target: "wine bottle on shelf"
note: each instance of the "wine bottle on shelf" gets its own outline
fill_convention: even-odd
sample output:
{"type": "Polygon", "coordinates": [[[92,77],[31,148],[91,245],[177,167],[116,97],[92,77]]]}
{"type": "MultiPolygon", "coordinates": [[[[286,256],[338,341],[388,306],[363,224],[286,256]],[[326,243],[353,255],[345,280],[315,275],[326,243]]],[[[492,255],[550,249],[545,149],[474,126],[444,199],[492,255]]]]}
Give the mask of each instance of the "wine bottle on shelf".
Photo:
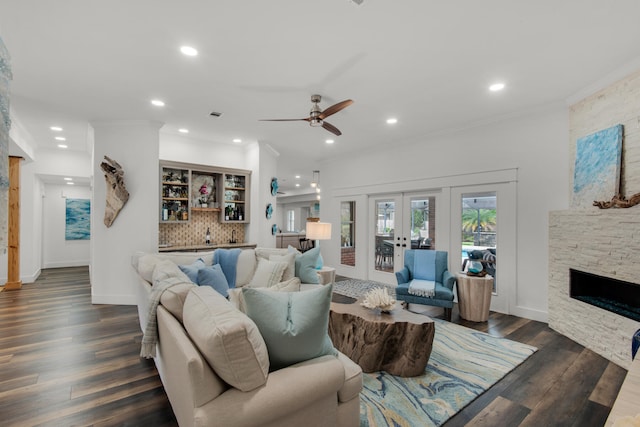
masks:
{"type": "Polygon", "coordinates": [[[243,209],[244,208],[240,207],[238,209],[238,220],[241,221],[243,220],[243,209]]]}
{"type": "Polygon", "coordinates": [[[169,217],[169,214],[167,204],[166,202],[163,202],[162,209],[162,221],[167,221],[169,217]]]}

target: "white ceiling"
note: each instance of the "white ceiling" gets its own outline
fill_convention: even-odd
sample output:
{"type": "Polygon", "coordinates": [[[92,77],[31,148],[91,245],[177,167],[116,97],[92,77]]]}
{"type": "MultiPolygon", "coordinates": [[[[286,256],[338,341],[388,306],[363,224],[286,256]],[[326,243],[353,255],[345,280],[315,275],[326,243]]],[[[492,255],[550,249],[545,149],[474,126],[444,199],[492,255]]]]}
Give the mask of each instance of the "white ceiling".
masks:
{"type": "Polygon", "coordinates": [[[290,190],[295,172],[308,180],[321,161],[387,145],[419,140],[422,136],[454,129],[559,102],[640,57],[640,2],[636,0],[449,1],[417,0],[388,1],[366,0],[359,6],[349,0],[273,0],[269,1],[69,0],[0,0],[0,35],[11,52],[14,78],[11,86],[13,111],[39,147],[56,148],[50,125],[62,125],[70,150],[86,150],[87,122],[94,120],[143,119],[164,121],[163,132],[173,133],[185,126],[193,138],[231,144],[234,138],[268,143],[280,153],[279,175],[284,191],[290,190]],[[258,119],[307,117],[311,106],[310,94],[322,94],[321,108],[349,98],[356,103],[327,120],[344,133],[330,146],[323,141],[334,136],[321,128],[312,128],[305,122],[262,122],[258,119]],[[200,50],[196,58],[185,57],[178,50],[184,44],[200,50]],[[488,92],[488,85],[502,80],[507,88],[499,93],[488,92]],[[167,102],[163,110],[149,105],[153,97],[167,102]],[[399,119],[393,127],[384,122],[390,115],[399,119]],[[208,116],[211,111],[223,112],[219,119],[208,116]]]}

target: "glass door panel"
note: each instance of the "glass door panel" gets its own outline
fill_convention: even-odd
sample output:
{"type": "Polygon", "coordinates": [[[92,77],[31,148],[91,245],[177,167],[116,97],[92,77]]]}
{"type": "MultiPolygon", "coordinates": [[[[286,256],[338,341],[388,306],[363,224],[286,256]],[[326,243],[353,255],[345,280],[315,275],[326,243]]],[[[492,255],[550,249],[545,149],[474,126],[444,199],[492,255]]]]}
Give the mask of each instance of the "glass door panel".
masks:
{"type": "Polygon", "coordinates": [[[394,242],[396,219],[396,204],[394,200],[384,200],[375,202],[375,216],[376,220],[374,225],[375,253],[375,257],[374,264],[377,271],[394,272],[394,242]]]}
{"type": "Polygon", "coordinates": [[[461,198],[462,207],[461,228],[461,240],[462,244],[461,255],[462,266],[469,268],[469,258],[475,257],[481,259],[486,272],[494,277],[493,290],[494,295],[497,290],[496,271],[497,265],[496,261],[497,239],[497,197],[495,192],[481,192],[477,193],[462,193],[461,198]]]}
{"type": "Polygon", "coordinates": [[[435,248],[435,196],[430,197],[426,196],[420,197],[412,196],[404,203],[409,205],[409,230],[406,234],[410,235],[410,249],[419,249],[426,250],[435,248]]]}

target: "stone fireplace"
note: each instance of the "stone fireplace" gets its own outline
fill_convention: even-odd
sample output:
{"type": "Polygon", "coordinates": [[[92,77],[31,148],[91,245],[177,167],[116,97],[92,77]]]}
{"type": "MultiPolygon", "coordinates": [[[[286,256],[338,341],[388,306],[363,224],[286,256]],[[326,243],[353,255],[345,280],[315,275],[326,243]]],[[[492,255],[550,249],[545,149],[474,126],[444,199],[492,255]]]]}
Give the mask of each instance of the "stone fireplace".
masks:
{"type": "MultiPolygon", "coordinates": [[[[640,322],[596,305],[571,297],[570,284],[571,269],[605,278],[614,279],[608,286],[624,286],[623,281],[640,288],[640,258],[640,206],[634,208],[601,210],[597,209],[571,210],[551,212],[549,220],[549,326],[555,330],[628,370],[631,362],[631,337],[640,327],[640,322]]],[[[620,288],[615,288],[614,294],[619,293],[620,288]]]]}

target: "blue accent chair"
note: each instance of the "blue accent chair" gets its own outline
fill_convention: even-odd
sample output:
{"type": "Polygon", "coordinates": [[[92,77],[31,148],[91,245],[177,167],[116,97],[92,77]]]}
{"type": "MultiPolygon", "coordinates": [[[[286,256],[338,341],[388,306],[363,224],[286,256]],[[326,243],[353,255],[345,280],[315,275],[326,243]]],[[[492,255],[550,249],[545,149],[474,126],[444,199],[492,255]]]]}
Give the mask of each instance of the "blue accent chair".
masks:
{"type": "Polygon", "coordinates": [[[409,282],[414,279],[413,273],[415,253],[419,250],[406,250],[404,256],[404,269],[395,273],[397,278],[398,286],[396,289],[396,299],[407,304],[412,303],[432,306],[443,307],[446,320],[451,321],[451,311],[454,297],[453,288],[457,278],[448,271],[448,253],[444,251],[436,251],[435,262],[435,296],[430,298],[413,295],[408,292],[409,288],[409,282]]]}

